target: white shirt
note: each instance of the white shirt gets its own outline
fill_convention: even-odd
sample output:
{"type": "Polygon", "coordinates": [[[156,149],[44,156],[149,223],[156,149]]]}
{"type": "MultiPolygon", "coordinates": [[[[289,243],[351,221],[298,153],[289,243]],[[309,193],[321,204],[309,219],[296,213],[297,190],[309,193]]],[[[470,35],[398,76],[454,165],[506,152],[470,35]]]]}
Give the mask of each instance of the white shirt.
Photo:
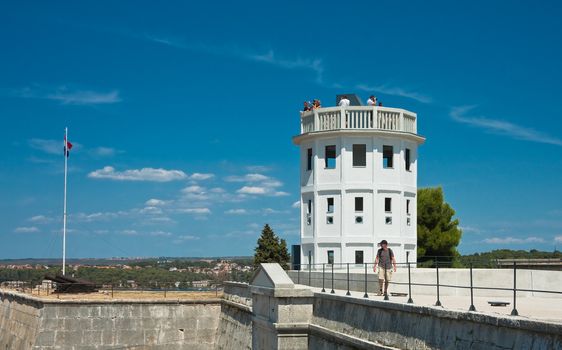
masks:
{"type": "Polygon", "coordinates": [[[376,99],[373,99],[369,98],[367,102],[368,105],[371,106],[376,106],[377,104],[376,99]]]}
{"type": "Polygon", "coordinates": [[[350,104],[350,100],[346,98],[342,98],[339,103],[338,105],[344,107],[349,106],[350,104]]]}

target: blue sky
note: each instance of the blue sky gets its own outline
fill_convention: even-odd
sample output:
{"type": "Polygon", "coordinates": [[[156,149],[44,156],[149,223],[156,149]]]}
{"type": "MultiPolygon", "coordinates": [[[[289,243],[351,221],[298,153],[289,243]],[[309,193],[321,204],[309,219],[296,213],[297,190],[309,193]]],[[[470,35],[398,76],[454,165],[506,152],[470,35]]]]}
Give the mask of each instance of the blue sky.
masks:
{"type": "Polygon", "coordinates": [[[562,247],[562,115],[559,104],[562,99],[561,5],[557,2],[454,2],[407,2],[397,1],[344,3],[260,2],[191,3],[183,2],[35,2],[1,3],[0,8],[0,135],[2,142],[0,149],[0,258],[60,257],[61,247],[63,170],[62,139],[65,125],[69,127],[69,140],[75,144],[69,160],[69,257],[251,255],[263,224],[267,223],[290,244],[298,244],[298,150],[290,138],[299,132],[299,110],[304,99],[320,98],[326,105],[333,104],[337,93],[376,94],[387,106],[402,107],[418,113],[418,131],[428,139],[420,149],[419,186],[444,186],[446,198],[454,207],[465,231],[460,248],[463,253],[501,248],[551,250],[562,247]]]}

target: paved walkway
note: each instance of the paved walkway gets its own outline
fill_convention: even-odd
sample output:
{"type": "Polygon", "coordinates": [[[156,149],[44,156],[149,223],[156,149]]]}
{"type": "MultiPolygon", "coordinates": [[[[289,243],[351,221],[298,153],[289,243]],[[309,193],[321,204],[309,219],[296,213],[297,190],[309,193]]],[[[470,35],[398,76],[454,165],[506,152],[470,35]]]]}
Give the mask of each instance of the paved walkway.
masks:
{"type": "MultiPolygon", "coordinates": [[[[516,306],[520,317],[562,324],[562,298],[526,297],[518,297],[516,306]]],[[[499,297],[475,297],[473,302],[477,312],[493,315],[499,315],[503,316],[510,315],[513,308],[513,298],[499,297]],[[511,303],[504,307],[494,307],[488,304],[488,301],[503,301],[511,303]]],[[[442,296],[440,300],[442,304],[442,308],[467,312],[470,305],[470,297],[466,296],[442,296]]],[[[431,307],[440,308],[435,306],[436,300],[436,296],[426,295],[413,295],[412,298],[415,305],[421,305],[431,307]]],[[[408,296],[389,296],[389,302],[407,303],[408,296]]],[[[363,299],[364,293],[351,291],[351,297],[363,299]]],[[[384,296],[378,296],[374,293],[369,293],[369,299],[378,300],[383,300],[384,296]]],[[[346,290],[335,290],[335,294],[340,295],[346,295],[346,290]]],[[[316,292],[321,292],[321,288],[312,288],[316,292]]],[[[330,293],[331,289],[326,288],[326,293],[330,293]]]]}

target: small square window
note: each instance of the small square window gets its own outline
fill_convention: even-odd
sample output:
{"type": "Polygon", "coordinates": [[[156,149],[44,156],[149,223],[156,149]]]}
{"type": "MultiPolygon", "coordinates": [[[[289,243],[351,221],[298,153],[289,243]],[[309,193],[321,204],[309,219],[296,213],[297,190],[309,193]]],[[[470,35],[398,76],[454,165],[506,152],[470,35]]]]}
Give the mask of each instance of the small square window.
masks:
{"type": "Polygon", "coordinates": [[[327,216],[326,224],[327,223],[329,225],[333,224],[333,216],[327,216]]]}
{"type": "Polygon", "coordinates": [[[330,197],[331,198],[327,198],[327,212],[329,213],[333,213],[334,211],[334,198],[330,197]]]}
{"type": "Polygon", "coordinates": [[[307,203],[307,213],[310,214],[312,213],[312,200],[309,199],[307,203]]]}
{"type": "Polygon", "coordinates": [[[410,158],[410,149],[406,148],[405,151],[405,169],[406,171],[410,171],[410,164],[411,166],[410,158]]]}
{"type": "Polygon", "coordinates": [[[355,223],[358,224],[362,224],[363,222],[363,216],[356,216],[355,219],[355,223]]]}
{"type": "Polygon", "coordinates": [[[386,216],[385,219],[385,224],[390,225],[392,224],[392,217],[390,216],[386,216]]]}
{"type": "Polygon", "coordinates": [[[330,169],[335,169],[336,167],[336,146],[334,145],[330,145],[325,147],[325,168],[330,169]]]}
{"type": "Polygon", "coordinates": [[[363,212],[363,197],[355,197],[355,212],[363,212]]]}
{"type": "Polygon", "coordinates": [[[353,166],[356,167],[365,167],[366,165],[366,145],[364,144],[353,144],[352,148],[353,152],[353,166]]]}
{"type": "Polygon", "coordinates": [[[363,264],[364,262],[364,252],[362,250],[358,250],[356,251],[355,252],[355,264],[363,264]]]}
{"type": "Polygon", "coordinates": [[[308,171],[312,170],[312,148],[308,148],[307,151],[307,169],[308,171]]]}
{"type": "Polygon", "coordinates": [[[390,209],[392,209],[391,202],[391,198],[386,197],[385,200],[385,212],[389,212],[393,211],[390,209]]]}
{"type": "Polygon", "coordinates": [[[393,146],[383,145],[383,168],[393,168],[393,146]]]}
{"type": "Polygon", "coordinates": [[[409,216],[407,219],[407,226],[411,226],[411,219],[409,216]]]}
{"type": "Polygon", "coordinates": [[[334,264],[334,252],[333,250],[329,250],[328,252],[327,250],[327,256],[328,264],[334,264]]]}

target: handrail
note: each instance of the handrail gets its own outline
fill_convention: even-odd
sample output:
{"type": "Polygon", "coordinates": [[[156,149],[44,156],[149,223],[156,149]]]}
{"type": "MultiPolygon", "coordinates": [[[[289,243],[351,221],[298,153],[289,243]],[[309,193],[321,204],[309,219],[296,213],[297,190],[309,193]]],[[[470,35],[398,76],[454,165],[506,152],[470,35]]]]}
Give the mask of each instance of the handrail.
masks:
{"type": "Polygon", "coordinates": [[[305,112],[301,112],[301,134],[313,132],[346,129],[351,129],[355,130],[362,129],[396,131],[417,134],[417,114],[403,109],[378,106],[349,106],[347,107],[334,107],[320,108],[305,112]]]}

